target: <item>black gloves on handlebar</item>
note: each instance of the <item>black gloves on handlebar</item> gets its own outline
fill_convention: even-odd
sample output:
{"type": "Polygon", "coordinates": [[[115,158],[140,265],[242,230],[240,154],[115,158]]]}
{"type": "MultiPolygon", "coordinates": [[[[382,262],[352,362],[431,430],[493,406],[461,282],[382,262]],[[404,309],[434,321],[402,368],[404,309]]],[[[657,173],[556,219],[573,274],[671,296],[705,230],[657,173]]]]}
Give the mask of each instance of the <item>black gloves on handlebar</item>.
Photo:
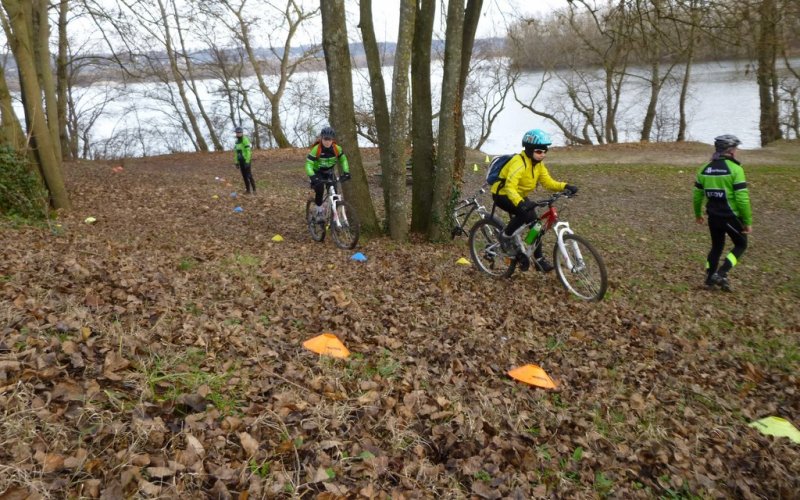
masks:
{"type": "Polygon", "coordinates": [[[319,176],[315,174],[309,177],[310,187],[313,189],[317,187],[321,182],[321,180],[319,176]]]}
{"type": "Polygon", "coordinates": [[[351,176],[349,172],[347,173],[343,173],[339,178],[340,181],[342,182],[349,181],[351,178],[351,176]]]}
{"type": "Polygon", "coordinates": [[[574,185],[568,184],[567,184],[564,189],[567,192],[571,195],[575,195],[578,191],[578,187],[574,185]]]}
{"type": "Polygon", "coordinates": [[[536,205],[528,199],[524,199],[517,205],[518,213],[523,213],[528,212],[534,210],[536,205]]]}

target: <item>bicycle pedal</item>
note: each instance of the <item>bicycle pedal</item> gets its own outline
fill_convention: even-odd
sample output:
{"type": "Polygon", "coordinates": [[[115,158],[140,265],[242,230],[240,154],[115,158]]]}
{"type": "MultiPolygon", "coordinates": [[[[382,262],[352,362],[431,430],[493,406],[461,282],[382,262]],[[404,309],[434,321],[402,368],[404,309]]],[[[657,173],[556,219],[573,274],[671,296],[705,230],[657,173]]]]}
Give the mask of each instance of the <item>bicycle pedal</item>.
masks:
{"type": "Polygon", "coordinates": [[[519,254],[518,252],[516,259],[519,264],[520,268],[520,270],[524,272],[528,270],[530,267],[531,262],[528,256],[521,252],[519,254]]]}

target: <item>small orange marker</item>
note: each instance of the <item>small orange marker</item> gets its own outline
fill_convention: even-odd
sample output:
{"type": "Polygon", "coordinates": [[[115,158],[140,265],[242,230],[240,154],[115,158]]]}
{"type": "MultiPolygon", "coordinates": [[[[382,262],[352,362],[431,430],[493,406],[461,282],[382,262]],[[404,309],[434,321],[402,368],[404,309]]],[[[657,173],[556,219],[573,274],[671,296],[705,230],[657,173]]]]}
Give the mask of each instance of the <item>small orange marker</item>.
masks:
{"type": "Polygon", "coordinates": [[[308,340],[303,343],[304,347],[316,353],[337,358],[347,358],[351,353],[333,333],[323,333],[323,334],[308,340]]]}
{"type": "Polygon", "coordinates": [[[517,380],[536,386],[549,389],[556,388],[556,385],[543,369],[537,365],[529,364],[514,369],[508,372],[509,376],[517,380]]]}

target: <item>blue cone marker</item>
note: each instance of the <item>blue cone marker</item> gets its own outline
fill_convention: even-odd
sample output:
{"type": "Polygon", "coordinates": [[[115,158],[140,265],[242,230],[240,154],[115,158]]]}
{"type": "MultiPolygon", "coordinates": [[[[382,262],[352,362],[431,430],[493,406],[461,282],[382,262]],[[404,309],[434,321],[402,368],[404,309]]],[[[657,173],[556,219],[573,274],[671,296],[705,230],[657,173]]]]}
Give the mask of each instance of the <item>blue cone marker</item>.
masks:
{"type": "Polygon", "coordinates": [[[351,260],[353,260],[361,262],[367,261],[367,257],[360,252],[356,252],[351,258],[351,260]]]}

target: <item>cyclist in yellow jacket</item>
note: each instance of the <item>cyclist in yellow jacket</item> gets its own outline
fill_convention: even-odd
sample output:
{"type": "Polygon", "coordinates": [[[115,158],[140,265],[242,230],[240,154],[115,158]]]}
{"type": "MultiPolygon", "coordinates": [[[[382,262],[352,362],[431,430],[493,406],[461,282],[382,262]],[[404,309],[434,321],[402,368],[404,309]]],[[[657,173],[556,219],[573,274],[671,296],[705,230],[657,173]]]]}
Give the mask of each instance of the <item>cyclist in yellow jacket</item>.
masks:
{"type": "MultiPolygon", "coordinates": [[[[538,183],[548,190],[556,192],[564,190],[574,194],[579,190],[576,186],[554,180],[550,175],[544,163],[545,156],[552,141],[549,134],[539,129],[532,129],[524,134],[522,141],[523,151],[509,160],[500,172],[499,180],[492,185],[491,190],[495,205],[509,213],[512,218],[500,236],[502,246],[505,252],[513,253],[521,248],[521,234],[516,234],[524,225],[535,220],[537,216],[534,203],[525,197],[534,191],[538,183]]],[[[534,251],[536,269],[543,272],[549,272],[554,268],[543,256],[540,245],[534,251]]],[[[529,264],[526,257],[520,264],[525,270],[529,264]]],[[[516,255],[519,259],[525,255],[521,252],[516,255]]]]}

